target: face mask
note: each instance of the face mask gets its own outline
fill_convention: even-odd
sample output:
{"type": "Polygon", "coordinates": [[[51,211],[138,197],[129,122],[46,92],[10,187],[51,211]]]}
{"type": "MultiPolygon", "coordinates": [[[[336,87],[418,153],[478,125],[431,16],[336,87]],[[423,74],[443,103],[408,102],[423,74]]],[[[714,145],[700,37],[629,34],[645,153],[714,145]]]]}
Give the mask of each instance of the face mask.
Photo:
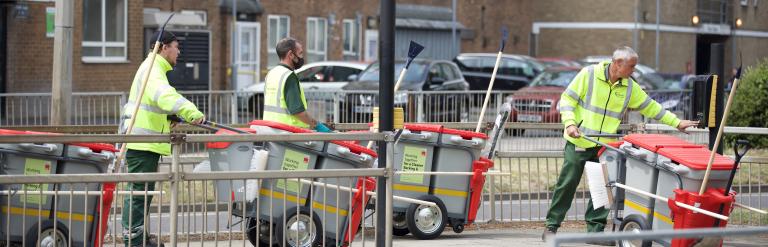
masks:
{"type": "Polygon", "coordinates": [[[298,59],[296,60],[292,60],[294,66],[294,70],[298,70],[300,68],[304,65],[304,58],[302,57],[294,56],[298,59]]]}

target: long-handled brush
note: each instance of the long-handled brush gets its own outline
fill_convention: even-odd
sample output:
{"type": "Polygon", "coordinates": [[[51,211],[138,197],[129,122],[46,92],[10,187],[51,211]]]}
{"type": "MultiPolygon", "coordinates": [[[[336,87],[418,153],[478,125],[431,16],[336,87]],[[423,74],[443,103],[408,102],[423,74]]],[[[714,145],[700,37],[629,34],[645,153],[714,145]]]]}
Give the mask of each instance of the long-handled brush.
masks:
{"type": "Polygon", "coordinates": [[[500,46],[495,63],[494,67],[485,96],[484,102],[482,107],[480,113],[479,119],[476,127],[475,132],[479,132],[484,118],[484,114],[487,108],[489,102],[490,94],[493,88],[498,69],[508,35],[508,31],[505,27],[502,31],[502,38],[500,46]]]}

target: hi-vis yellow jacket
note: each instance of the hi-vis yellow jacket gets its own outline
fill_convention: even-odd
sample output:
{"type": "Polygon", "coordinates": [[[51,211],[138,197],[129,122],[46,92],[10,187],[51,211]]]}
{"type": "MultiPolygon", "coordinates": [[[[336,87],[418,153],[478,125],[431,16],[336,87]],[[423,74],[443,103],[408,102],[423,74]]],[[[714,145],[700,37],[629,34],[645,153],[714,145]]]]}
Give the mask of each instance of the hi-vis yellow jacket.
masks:
{"type": "MultiPolygon", "coordinates": [[[[607,77],[607,67],[610,63],[606,61],[598,64],[585,67],[577,75],[562,94],[558,106],[562,121],[565,127],[581,124],[579,128],[582,134],[586,135],[601,134],[615,134],[627,109],[639,110],[641,114],[649,118],[653,118],[665,124],[675,127],[681,122],[673,113],[663,109],[661,105],[649,97],[636,82],[630,79],[622,79],[613,85],[607,77]]],[[[584,148],[593,147],[597,145],[582,138],[577,139],[570,137],[564,130],[564,138],[579,147],[584,148]]],[[[599,138],[604,142],[615,141],[609,138],[599,138]]]]}
{"type": "MultiPolygon", "coordinates": [[[[203,113],[199,111],[195,105],[178,93],[169,83],[166,74],[172,67],[168,61],[161,56],[157,54],[143,96],[140,101],[139,108],[131,134],[165,134],[170,133],[170,122],[167,118],[168,115],[177,115],[188,121],[192,121],[204,117],[203,113]]],[[[124,105],[123,110],[125,119],[123,128],[127,127],[136,104],[142,81],[149,66],[149,57],[141,65],[134,78],[132,84],[128,102],[124,105]]],[[[170,155],[171,151],[171,147],[169,143],[130,143],[126,145],[128,149],[154,152],[163,155],[170,155]]],[[[122,133],[125,129],[121,129],[122,133]]]]}
{"type": "MultiPolygon", "coordinates": [[[[267,120],[274,121],[302,128],[309,128],[311,127],[289,112],[286,101],[284,96],[286,81],[290,75],[294,73],[293,71],[281,65],[276,66],[267,73],[265,80],[265,92],[264,103],[263,120],[267,120]]],[[[307,108],[306,98],[303,89],[299,87],[301,99],[305,109],[307,108]]]]}

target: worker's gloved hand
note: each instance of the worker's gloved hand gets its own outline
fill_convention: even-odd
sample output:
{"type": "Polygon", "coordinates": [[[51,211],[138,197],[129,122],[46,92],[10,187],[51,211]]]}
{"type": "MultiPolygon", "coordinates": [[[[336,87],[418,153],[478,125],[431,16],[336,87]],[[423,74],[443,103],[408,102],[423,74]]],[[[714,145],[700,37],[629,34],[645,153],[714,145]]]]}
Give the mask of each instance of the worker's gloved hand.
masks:
{"type": "Polygon", "coordinates": [[[581,134],[579,130],[575,125],[570,125],[566,128],[566,132],[568,135],[569,136],[573,138],[578,138],[582,135],[581,134]]]}
{"type": "Polygon", "coordinates": [[[192,120],[191,123],[196,124],[201,124],[205,121],[205,117],[203,116],[197,119],[192,120]]]}
{"type": "Polygon", "coordinates": [[[329,127],[322,123],[317,123],[315,127],[315,130],[318,132],[331,133],[332,131],[329,127]]]}

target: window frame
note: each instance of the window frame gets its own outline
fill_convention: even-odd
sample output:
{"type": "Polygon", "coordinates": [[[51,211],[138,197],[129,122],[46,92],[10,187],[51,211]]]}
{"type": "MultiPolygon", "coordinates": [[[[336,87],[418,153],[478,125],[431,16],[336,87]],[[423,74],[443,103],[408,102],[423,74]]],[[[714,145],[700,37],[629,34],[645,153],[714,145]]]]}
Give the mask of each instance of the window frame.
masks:
{"type": "Polygon", "coordinates": [[[267,54],[268,56],[267,61],[269,68],[278,64],[269,64],[270,60],[269,58],[272,57],[276,58],[277,54],[275,50],[275,47],[278,41],[283,38],[290,37],[291,25],[291,20],[290,16],[286,15],[267,15],[267,54]],[[271,20],[275,19],[277,24],[276,28],[278,36],[280,32],[279,26],[280,28],[280,21],[282,18],[286,18],[286,35],[285,37],[281,37],[275,40],[275,46],[271,45],[272,35],[272,31],[271,20]]]}
{"type": "Polygon", "coordinates": [[[343,55],[357,56],[359,52],[359,30],[357,26],[357,22],[353,19],[343,19],[343,28],[342,32],[343,40],[342,47],[343,45],[343,55]],[[346,45],[346,40],[349,39],[350,41],[349,43],[351,47],[348,48],[346,45]],[[348,28],[351,37],[346,37],[348,28]]]}
{"type": "MultiPolygon", "coordinates": [[[[328,32],[329,34],[328,26],[328,22],[326,18],[316,17],[307,17],[306,26],[307,33],[306,34],[305,54],[322,55],[322,61],[326,61],[328,54],[328,32]],[[324,27],[325,33],[323,33],[323,37],[325,41],[323,43],[322,50],[318,50],[319,44],[320,39],[317,38],[320,33],[318,30],[319,23],[323,23],[324,27]],[[311,31],[314,31],[314,40],[309,40],[310,35],[309,35],[311,31]],[[310,42],[314,42],[314,49],[310,49],[310,42]],[[310,28],[312,20],[315,22],[314,28],[310,28]]],[[[311,61],[314,62],[320,62],[318,61],[311,61]]]]}
{"type": "Polygon", "coordinates": [[[100,0],[102,4],[101,13],[101,41],[85,41],[85,30],[83,30],[83,35],[81,45],[81,61],[87,63],[125,63],[129,62],[127,58],[128,56],[127,42],[128,36],[128,0],[123,0],[124,19],[123,24],[123,37],[124,41],[121,42],[117,41],[106,41],[106,2],[110,0],[100,0]],[[89,56],[83,55],[82,49],[87,48],[101,48],[102,50],[101,56],[89,56]],[[106,48],[119,48],[123,47],[123,56],[106,56],[106,48]]]}

